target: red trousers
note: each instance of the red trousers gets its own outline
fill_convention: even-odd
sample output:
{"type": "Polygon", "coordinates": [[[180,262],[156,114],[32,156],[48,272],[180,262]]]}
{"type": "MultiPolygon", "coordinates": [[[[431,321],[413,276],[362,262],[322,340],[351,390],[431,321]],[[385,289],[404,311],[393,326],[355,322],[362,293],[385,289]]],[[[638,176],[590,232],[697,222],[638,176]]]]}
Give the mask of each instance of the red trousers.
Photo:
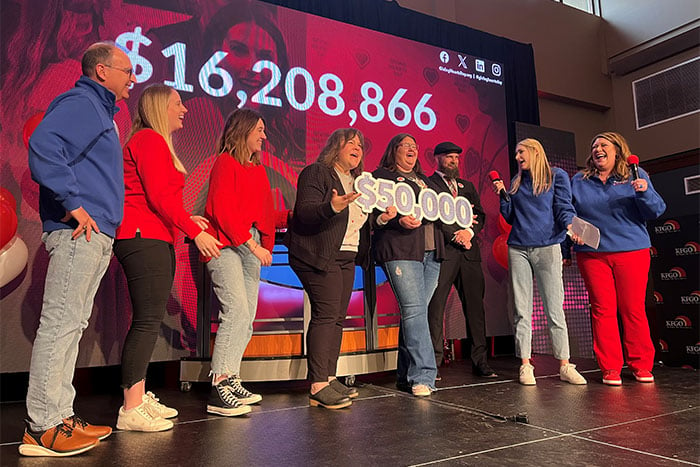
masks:
{"type": "Polygon", "coordinates": [[[652,370],[655,351],[651,338],[645,310],[645,295],[650,263],[650,253],[648,249],[614,253],[577,253],[577,262],[588,291],[590,303],[595,355],[601,370],[621,370],[624,360],[618,324],[618,311],[622,324],[624,349],[629,367],[634,370],[652,370]]]}

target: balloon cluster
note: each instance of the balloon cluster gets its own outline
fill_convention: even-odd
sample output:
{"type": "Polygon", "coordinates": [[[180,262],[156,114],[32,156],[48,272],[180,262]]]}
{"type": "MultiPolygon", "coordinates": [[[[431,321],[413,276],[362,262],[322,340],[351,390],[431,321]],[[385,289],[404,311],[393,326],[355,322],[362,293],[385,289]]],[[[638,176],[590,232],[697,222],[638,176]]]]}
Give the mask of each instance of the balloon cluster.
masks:
{"type": "Polygon", "coordinates": [[[3,287],[17,277],[24,269],[27,263],[28,255],[28,249],[24,242],[16,235],[18,223],[16,211],[16,201],[10,191],[5,188],[0,187],[0,287],[3,287]]]}
{"type": "Polygon", "coordinates": [[[502,215],[499,214],[498,226],[501,233],[494,241],[492,247],[493,256],[497,263],[507,270],[508,268],[508,250],[507,239],[512,227],[511,225],[506,222],[502,215]]]}

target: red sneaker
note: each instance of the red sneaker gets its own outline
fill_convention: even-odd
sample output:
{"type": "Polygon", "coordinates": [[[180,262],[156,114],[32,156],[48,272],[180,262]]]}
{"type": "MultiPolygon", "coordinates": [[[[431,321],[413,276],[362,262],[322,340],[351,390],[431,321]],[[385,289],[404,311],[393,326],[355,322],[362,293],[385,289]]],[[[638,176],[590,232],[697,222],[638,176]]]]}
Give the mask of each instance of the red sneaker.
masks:
{"type": "Polygon", "coordinates": [[[603,370],[603,384],[614,386],[620,386],[622,383],[621,377],[619,372],[615,370],[603,370]]]}
{"type": "Polygon", "coordinates": [[[638,382],[649,383],[653,383],[654,381],[654,377],[650,371],[644,370],[635,370],[634,369],[633,374],[635,378],[638,382]]]}

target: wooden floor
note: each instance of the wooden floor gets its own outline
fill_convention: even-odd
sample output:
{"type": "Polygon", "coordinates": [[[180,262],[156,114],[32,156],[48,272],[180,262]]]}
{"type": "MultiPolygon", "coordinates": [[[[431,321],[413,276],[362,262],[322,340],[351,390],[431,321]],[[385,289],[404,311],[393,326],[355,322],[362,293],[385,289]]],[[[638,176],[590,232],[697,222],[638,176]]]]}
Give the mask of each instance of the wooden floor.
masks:
{"type": "MultiPolygon", "coordinates": [[[[302,382],[249,384],[250,388],[263,394],[264,399],[247,417],[229,418],[208,415],[205,410],[209,389],[206,383],[195,384],[190,392],[181,392],[172,364],[148,381],[162,401],[181,412],[172,431],[153,434],[116,431],[88,453],[67,459],[23,458],[17,453],[25,415],[24,402],[7,400],[21,385],[22,375],[3,376],[3,401],[0,405],[0,461],[1,465],[180,466],[255,466],[456,465],[519,466],[570,465],[613,466],[700,465],[700,381],[696,370],[660,367],[654,369],[656,384],[637,383],[628,370],[624,370],[622,387],[605,387],[593,360],[575,361],[590,384],[577,387],[560,381],[554,359],[543,355],[535,358],[537,386],[528,388],[517,383],[518,362],[510,356],[490,360],[500,377],[494,380],[479,379],[463,361],[440,369],[439,391],[430,398],[420,399],[395,389],[392,373],[357,376],[360,396],[348,410],[332,411],[308,406],[307,385],[302,382]]],[[[121,401],[118,386],[118,369],[79,370],[77,377],[78,394],[76,412],[93,423],[114,425],[121,401]]]]}

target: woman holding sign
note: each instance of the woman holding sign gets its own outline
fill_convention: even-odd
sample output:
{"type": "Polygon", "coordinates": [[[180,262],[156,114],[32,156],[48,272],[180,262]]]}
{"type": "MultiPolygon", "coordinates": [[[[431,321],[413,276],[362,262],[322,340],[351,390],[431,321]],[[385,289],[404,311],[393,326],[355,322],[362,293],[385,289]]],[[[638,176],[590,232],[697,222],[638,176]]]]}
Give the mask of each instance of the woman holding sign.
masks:
{"type": "Polygon", "coordinates": [[[586,284],[590,300],[595,354],[603,375],[603,384],[618,386],[622,384],[620,373],[624,361],[618,323],[618,312],[623,325],[624,345],[627,362],[636,380],[642,382],[654,382],[652,371],[655,352],[645,312],[645,294],[650,262],[650,240],[646,227],[646,221],[658,218],[666,209],[664,201],[654,189],[647,173],[639,168],[635,175],[628,165],[633,157],[624,138],[616,132],[605,132],[595,136],[591,143],[591,153],[586,161],[586,168],[574,176],[572,181],[573,203],[580,217],[600,228],[600,243],[597,251],[585,245],[576,246],[578,266],[586,284]]]}
{"type": "MultiPolygon", "coordinates": [[[[508,238],[508,261],[515,305],[515,314],[514,318],[516,353],[522,361],[519,372],[519,382],[524,385],[535,385],[534,368],[530,361],[531,351],[533,301],[533,272],[536,278],[548,324],[554,355],[560,362],[560,380],[575,384],[586,384],[586,381],[569,361],[569,349],[568,332],[563,308],[564,292],[562,277],[562,257],[560,245],[564,240],[576,213],[571,203],[571,188],[568,175],[561,169],[551,168],[541,143],[534,139],[525,139],[517,144],[515,158],[519,167],[518,173],[511,182],[510,197],[502,196],[500,200],[500,212],[512,228],[508,238]]],[[[497,178],[493,183],[497,193],[504,189],[503,181],[497,178]]]]}
{"type": "MultiPolygon", "coordinates": [[[[410,390],[416,396],[429,396],[435,389],[436,365],[427,317],[428,304],[437,285],[440,267],[438,260],[441,256],[444,245],[441,233],[435,231],[436,223],[426,221],[422,222],[412,215],[401,215],[387,221],[380,216],[376,220],[376,230],[373,237],[374,256],[377,262],[382,265],[398,301],[401,315],[397,370],[397,386],[402,389],[410,390]]],[[[411,135],[403,133],[394,137],[389,143],[376,170],[372,174],[375,179],[384,179],[408,184],[413,190],[417,200],[421,191],[432,187],[432,182],[423,174],[418,158],[418,145],[411,135]]]]}
{"type": "MultiPolygon", "coordinates": [[[[354,189],[354,178],[362,173],[364,137],[359,130],[349,128],[335,130],[328,139],[316,162],[306,167],[299,175],[295,207],[286,240],[289,250],[289,264],[302,282],[311,304],[311,316],[307,336],[309,378],[311,382],[310,405],[334,409],[347,407],[358,394],[357,390],[346,386],[336,379],[336,368],[341,346],[343,327],[354,281],[356,264],[369,268],[369,226],[367,216],[354,201],[360,196],[354,189]]],[[[397,215],[394,208],[379,217],[385,223],[397,215]]]]}

